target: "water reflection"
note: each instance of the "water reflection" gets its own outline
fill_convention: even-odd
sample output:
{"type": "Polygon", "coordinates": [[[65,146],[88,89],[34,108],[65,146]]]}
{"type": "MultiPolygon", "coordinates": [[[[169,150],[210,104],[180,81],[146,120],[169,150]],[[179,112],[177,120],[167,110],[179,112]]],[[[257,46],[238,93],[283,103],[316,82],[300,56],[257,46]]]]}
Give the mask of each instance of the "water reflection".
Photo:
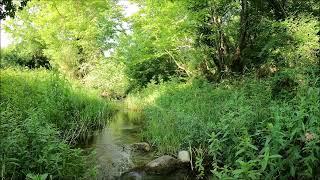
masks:
{"type": "Polygon", "coordinates": [[[133,152],[129,145],[140,141],[139,135],[143,125],[144,120],[142,115],[137,112],[130,112],[118,111],[108,123],[108,126],[102,130],[96,133],[88,147],[94,149],[96,153],[96,157],[98,168],[98,179],[116,179],[123,173],[134,167],[139,166],[149,161],[153,158],[152,152],[149,153],[133,152]]]}
{"type": "Polygon", "coordinates": [[[98,179],[104,179],[108,180],[119,179],[136,179],[151,180],[170,179],[168,180],[190,179],[187,174],[191,174],[188,169],[181,169],[169,175],[147,175],[142,166],[149,162],[155,158],[154,152],[145,152],[133,151],[130,145],[142,141],[139,136],[145,122],[142,114],[135,112],[118,111],[108,123],[108,126],[102,130],[97,132],[90,143],[87,148],[95,150],[96,154],[94,163],[98,165],[98,179]],[[138,168],[139,170],[126,173],[120,178],[121,175],[131,169],[139,167],[138,168]]]}

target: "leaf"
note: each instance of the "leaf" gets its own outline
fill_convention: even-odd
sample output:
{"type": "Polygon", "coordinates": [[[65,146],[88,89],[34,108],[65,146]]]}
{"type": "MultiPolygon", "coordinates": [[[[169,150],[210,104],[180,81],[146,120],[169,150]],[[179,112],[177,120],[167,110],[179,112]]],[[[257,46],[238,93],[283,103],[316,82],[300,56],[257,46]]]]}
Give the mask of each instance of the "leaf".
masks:
{"type": "Polygon", "coordinates": [[[262,161],[262,169],[260,170],[265,171],[266,168],[268,164],[268,157],[267,159],[262,161]]]}
{"type": "Polygon", "coordinates": [[[262,170],[263,172],[266,168],[268,164],[269,158],[269,147],[266,148],[263,158],[264,157],[261,163],[262,163],[262,170]]]}
{"type": "Polygon", "coordinates": [[[259,149],[255,146],[251,144],[249,144],[249,147],[255,150],[257,150],[259,149]]]}
{"type": "Polygon", "coordinates": [[[244,152],[246,150],[244,149],[240,149],[240,150],[236,152],[236,157],[240,154],[244,152]]]}
{"type": "Polygon", "coordinates": [[[273,155],[269,156],[269,160],[270,159],[282,158],[282,156],[277,154],[275,155],[273,155]]]}
{"type": "Polygon", "coordinates": [[[244,172],[246,171],[243,169],[237,169],[233,171],[234,176],[235,175],[239,175],[243,173],[244,172]]]}

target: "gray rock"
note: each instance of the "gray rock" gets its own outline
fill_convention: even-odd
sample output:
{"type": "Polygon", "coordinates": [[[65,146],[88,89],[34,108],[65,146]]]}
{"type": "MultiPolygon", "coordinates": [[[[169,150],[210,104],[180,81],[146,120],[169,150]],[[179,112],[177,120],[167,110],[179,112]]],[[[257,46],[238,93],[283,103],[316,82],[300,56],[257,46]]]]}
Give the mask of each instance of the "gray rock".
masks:
{"type": "Polygon", "coordinates": [[[140,142],[142,143],[135,143],[130,146],[134,149],[132,150],[136,150],[141,151],[148,152],[152,149],[151,148],[149,144],[145,142],[140,142]]]}
{"type": "Polygon", "coordinates": [[[178,167],[179,161],[175,158],[168,155],[164,155],[148,163],[145,167],[146,171],[149,175],[149,173],[161,174],[165,174],[169,173],[173,171],[178,167]]]}
{"type": "Polygon", "coordinates": [[[186,163],[190,162],[190,155],[188,151],[179,151],[178,156],[178,158],[181,162],[186,163]]]}
{"type": "Polygon", "coordinates": [[[133,172],[129,172],[124,174],[119,178],[122,180],[142,180],[145,175],[144,172],[139,172],[131,171],[133,172]]]}

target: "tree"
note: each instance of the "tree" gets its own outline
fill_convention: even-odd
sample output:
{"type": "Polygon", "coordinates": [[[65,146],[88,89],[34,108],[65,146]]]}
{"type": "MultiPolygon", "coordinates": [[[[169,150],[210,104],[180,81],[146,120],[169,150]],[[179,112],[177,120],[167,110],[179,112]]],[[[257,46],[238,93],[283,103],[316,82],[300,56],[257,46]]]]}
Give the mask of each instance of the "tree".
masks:
{"type": "Polygon", "coordinates": [[[218,81],[226,75],[244,72],[245,67],[251,68],[265,62],[272,60],[280,64],[281,60],[283,65],[288,58],[282,53],[275,53],[275,49],[284,49],[292,51],[292,45],[295,43],[303,44],[297,40],[296,35],[291,30],[291,25],[303,28],[298,23],[288,20],[291,18],[297,18],[296,21],[300,20],[304,22],[300,16],[304,16],[307,20],[310,14],[311,22],[304,27],[309,27],[308,32],[313,35],[313,31],[309,25],[314,23],[313,18],[319,16],[319,2],[315,1],[307,1],[271,0],[266,1],[256,0],[203,0],[195,1],[191,0],[181,1],[159,1],[150,0],[146,1],[136,1],[141,5],[141,10],[138,16],[131,17],[129,22],[132,23],[132,32],[123,36],[123,38],[117,50],[118,57],[124,61],[132,74],[143,74],[143,71],[150,73],[148,81],[153,78],[152,73],[157,74],[157,71],[140,65],[149,61],[158,63],[163,62],[164,66],[170,66],[174,65],[177,73],[170,74],[170,76],[176,75],[181,76],[181,73],[187,76],[196,76],[200,74],[204,75],[209,81],[218,81]],[[146,69],[136,68],[138,66],[146,69]],[[174,62],[170,63],[165,64],[165,62],[174,62]]]}
{"type": "Polygon", "coordinates": [[[9,16],[13,18],[14,17],[17,10],[21,10],[28,4],[26,3],[30,0],[19,0],[19,2],[15,3],[14,4],[13,0],[1,0],[0,5],[0,20],[2,20],[9,16]]]}
{"type": "MultiPolygon", "coordinates": [[[[277,0],[259,1],[261,0],[241,0],[237,1],[225,0],[204,0],[200,1],[189,1],[188,6],[190,10],[197,18],[197,46],[201,48],[206,49],[211,58],[211,62],[216,66],[218,81],[224,73],[233,72],[243,72],[243,67],[252,65],[263,62],[269,56],[261,56],[268,50],[277,47],[285,46],[289,47],[291,39],[294,38],[287,27],[285,20],[291,17],[295,17],[299,20],[299,16],[309,14],[313,16],[319,16],[319,2],[315,1],[299,1],[277,0]]],[[[209,73],[210,71],[205,71],[209,73]]]]}
{"type": "Polygon", "coordinates": [[[9,21],[6,26],[6,31],[12,34],[16,41],[29,49],[34,49],[45,57],[49,58],[53,67],[58,68],[62,71],[74,77],[80,78],[86,75],[92,66],[103,57],[103,51],[112,48],[113,44],[106,41],[115,37],[117,23],[117,19],[121,18],[115,4],[111,1],[101,1],[97,0],[91,1],[61,1],[57,0],[49,1],[41,1],[33,0],[24,9],[16,14],[16,18],[9,21]]]}
{"type": "Polygon", "coordinates": [[[190,76],[192,71],[189,65],[191,58],[190,53],[185,53],[195,50],[192,48],[193,38],[193,33],[191,29],[189,18],[189,13],[185,8],[185,2],[181,1],[167,1],[165,2],[149,0],[148,1],[140,2],[141,9],[137,15],[129,18],[127,23],[131,25],[131,32],[122,35],[116,54],[117,58],[126,64],[127,74],[131,79],[133,84],[140,86],[144,86],[152,80],[157,82],[169,80],[173,76],[190,76]]]}

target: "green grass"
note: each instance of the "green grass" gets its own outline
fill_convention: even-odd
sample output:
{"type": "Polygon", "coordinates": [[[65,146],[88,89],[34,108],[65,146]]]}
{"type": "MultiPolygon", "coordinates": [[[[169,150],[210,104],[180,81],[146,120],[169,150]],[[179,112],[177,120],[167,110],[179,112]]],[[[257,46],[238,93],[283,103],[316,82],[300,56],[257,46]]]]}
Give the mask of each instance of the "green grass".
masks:
{"type": "Polygon", "coordinates": [[[86,160],[89,156],[85,154],[82,150],[71,147],[84,140],[97,128],[104,126],[106,120],[112,111],[112,106],[99,98],[95,93],[73,86],[68,81],[64,79],[57,73],[41,70],[29,70],[1,69],[0,90],[1,101],[0,106],[1,113],[0,134],[0,166],[2,178],[14,179],[25,178],[27,174],[47,174],[55,178],[77,179],[85,176],[92,172],[93,168],[87,165],[86,160]]]}
{"type": "Polygon", "coordinates": [[[137,94],[129,96],[128,100],[140,102],[142,108],[147,118],[147,125],[143,135],[151,142],[156,145],[160,152],[176,154],[177,150],[192,148],[195,161],[195,166],[200,176],[211,174],[214,178],[225,179],[259,179],[263,178],[270,179],[277,177],[285,179],[292,178],[307,179],[320,176],[318,168],[320,164],[320,114],[319,89],[317,76],[312,71],[308,75],[307,71],[298,72],[290,71],[278,73],[275,77],[264,79],[257,79],[253,77],[242,78],[213,85],[201,80],[196,80],[186,83],[180,83],[172,82],[159,85],[151,85],[143,91],[137,94]],[[289,87],[278,88],[279,84],[285,87],[286,76],[297,82],[297,87],[289,83],[289,87]]]}

